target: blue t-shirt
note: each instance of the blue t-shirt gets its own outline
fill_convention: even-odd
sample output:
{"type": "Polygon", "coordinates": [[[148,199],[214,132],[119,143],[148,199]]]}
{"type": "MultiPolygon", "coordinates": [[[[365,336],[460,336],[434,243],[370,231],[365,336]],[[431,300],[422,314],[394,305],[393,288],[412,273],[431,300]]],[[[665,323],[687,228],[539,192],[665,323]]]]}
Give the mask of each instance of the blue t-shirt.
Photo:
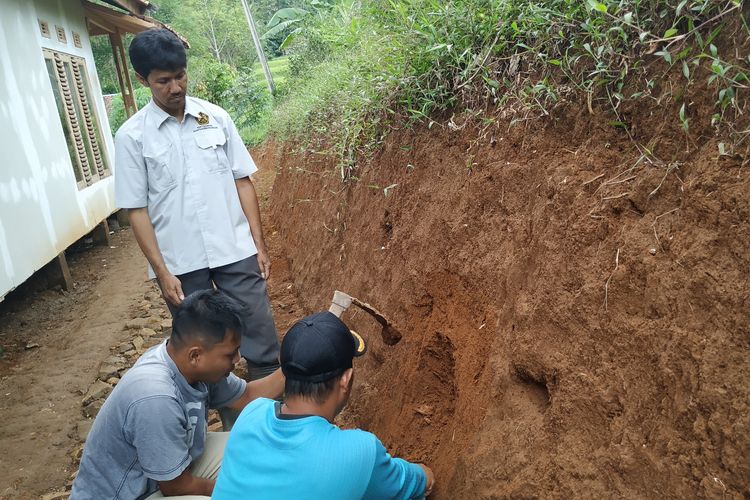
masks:
{"type": "Polygon", "coordinates": [[[208,409],[225,406],[232,403],[244,393],[246,383],[233,374],[215,384],[198,382],[191,386],[180,372],[167,352],[166,341],[146,352],[118,383],[100,410],[87,438],[78,474],[72,489],[71,500],[96,500],[113,499],[132,500],[146,497],[158,489],[157,481],[169,481],[180,475],[204,450],[208,409]]]}
{"type": "Polygon", "coordinates": [[[225,451],[221,469],[211,500],[302,498],[310,500],[383,499],[401,499],[422,498],[426,485],[426,476],[421,467],[401,459],[391,457],[375,435],[361,430],[342,430],[319,416],[292,417],[280,415],[275,401],[258,398],[244,409],[232,430],[225,451]]]}

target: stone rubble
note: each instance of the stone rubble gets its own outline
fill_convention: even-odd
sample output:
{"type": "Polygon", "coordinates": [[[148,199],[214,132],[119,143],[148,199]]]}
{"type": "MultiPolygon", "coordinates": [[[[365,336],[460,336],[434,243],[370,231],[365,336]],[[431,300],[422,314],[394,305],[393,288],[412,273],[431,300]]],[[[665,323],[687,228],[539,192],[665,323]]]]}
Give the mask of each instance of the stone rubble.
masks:
{"type": "Polygon", "coordinates": [[[133,338],[132,343],[135,349],[139,354],[143,352],[144,340],[139,334],[138,336],[137,336],[133,338]]]}
{"type": "MultiPolygon", "coordinates": [[[[125,323],[123,330],[131,333],[131,338],[111,347],[111,355],[100,363],[96,379],[89,387],[82,399],[82,418],[71,431],[80,443],[69,453],[77,466],[82,456],[84,444],[96,416],[113,388],[127,371],[146,350],[162,342],[171,332],[171,317],[161,295],[155,285],[149,285],[149,289],[144,294],[143,299],[135,304],[131,313],[132,318],[125,323]]],[[[71,488],[77,472],[77,467],[62,491],[54,491],[44,495],[41,500],[65,500],[69,498],[71,488]]],[[[221,423],[216,412],[211,412],[211,424],[221,429],[221,423]]]]}
{"type": "Polygon", "coordinates": [[[96,380],[89,388],[86,394],[83,399],[82,404],[84,407],[89,405],[97,400],[106,398],[112,390],[112,386],[100,380],[96,380]]]}

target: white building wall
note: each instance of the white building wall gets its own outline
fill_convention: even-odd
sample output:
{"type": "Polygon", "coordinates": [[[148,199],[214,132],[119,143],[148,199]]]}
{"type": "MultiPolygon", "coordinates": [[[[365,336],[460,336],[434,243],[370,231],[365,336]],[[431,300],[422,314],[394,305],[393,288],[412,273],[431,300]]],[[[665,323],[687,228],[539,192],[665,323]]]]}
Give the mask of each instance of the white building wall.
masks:
{"type": "Polygon", "coordinates": [[[1,0],[0,5],[0,299],[90,230],[114,211],[113,175],[82,189],[78,189],[42,52],[43,47],[85,58],[90,81],[93,102],[101,127],[108,164],[114,173],[112,139],[89,40],[82,6],[78,0],[1,0]],[[55,24],[65,27],[67,38],[66,45],[56,41],[55,24]],[[38,19],[49,22],[51,38],[45,38],[40,34],[38,19]],[[82,48],[74,47],[72,31],[81,35],[82,48]]]}

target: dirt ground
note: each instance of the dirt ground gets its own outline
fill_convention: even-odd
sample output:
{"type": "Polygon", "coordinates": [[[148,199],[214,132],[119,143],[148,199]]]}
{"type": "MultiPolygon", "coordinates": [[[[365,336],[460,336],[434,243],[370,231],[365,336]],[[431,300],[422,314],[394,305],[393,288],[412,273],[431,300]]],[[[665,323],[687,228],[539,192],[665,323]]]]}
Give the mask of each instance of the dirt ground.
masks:
{"type": "Polygon", "coordinates": [[[10,295],[0,305],[0,343],[5,351],[0,367],[0,420],[4,423],[0,429],[0,467],[2,478],[0,498],[38,498],[42,493],[63,485],[71,475],[71,454],[77,442],[77,426],[84,418],[81,412],[82,396],[94,380],[100,362],[108,356],[110,346],[126,338],[130,332],[122,330],[132,308],[143,295],[147,285],[142,260],[128,230],[113,235],[113,248],[95,247],[83,253],[68,255],[76,286],[70,293],[51,290],[34,293],[23,288],[10,295]]]}
{"type": "MultiPolygon", "coordinates": [[[[99,376],[116,381],[116,372],[127,368],[148,346],[158,342],[168,333],[168,314],[154,285],[147,281],[146,263],[129,228],[114,233],[112,248],[81,245],[67,253],[76,287],[68,293],[57,289],[39,291],[46,283],[37,276],[0,302],[0,346],[3,350],[0,362],[0,429],[0,499],[66,498],[80,455],[82,441],[93,420],[86,416],[94,414],[107,392],[106,388],[91,406],[82,409],[82,402],[86,394],[99,376]]],[[[277,327],[284,332],[301,313],[288,274],[288,268],[277,247],[278,236],[272,227],[266,227],[266,239],[272,251],[272,275],[269,285],[277,327]]],[[[263,207],[267,206],[274,171],[264,170],[254,176],[263,207]]]]}

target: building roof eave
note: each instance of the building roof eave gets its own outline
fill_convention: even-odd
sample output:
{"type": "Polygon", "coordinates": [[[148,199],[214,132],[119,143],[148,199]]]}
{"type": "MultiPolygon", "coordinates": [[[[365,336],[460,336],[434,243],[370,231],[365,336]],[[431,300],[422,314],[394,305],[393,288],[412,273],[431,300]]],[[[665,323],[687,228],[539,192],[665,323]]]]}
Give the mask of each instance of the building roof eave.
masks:
{"type": "Polygon", "coordinates": [[[118,32],[125,33],[132,33],[136,34],[148,29],[155,28],[166,28],[178,36],[186,48],[190,47],[189,42],[171,27],[155,19],[141,14],[121,12],[87,0],[81,0],[87,21],[89,34],[92,36],[109,34],[113,34],[118,32]]]}
{"type": "Polygon", "coordinates": [[[119,7],[133,14],[140,15],[145,15],[148,10],[152,10],[156,7],[147,0],[100,0],[115,7],[119,7]]]}

